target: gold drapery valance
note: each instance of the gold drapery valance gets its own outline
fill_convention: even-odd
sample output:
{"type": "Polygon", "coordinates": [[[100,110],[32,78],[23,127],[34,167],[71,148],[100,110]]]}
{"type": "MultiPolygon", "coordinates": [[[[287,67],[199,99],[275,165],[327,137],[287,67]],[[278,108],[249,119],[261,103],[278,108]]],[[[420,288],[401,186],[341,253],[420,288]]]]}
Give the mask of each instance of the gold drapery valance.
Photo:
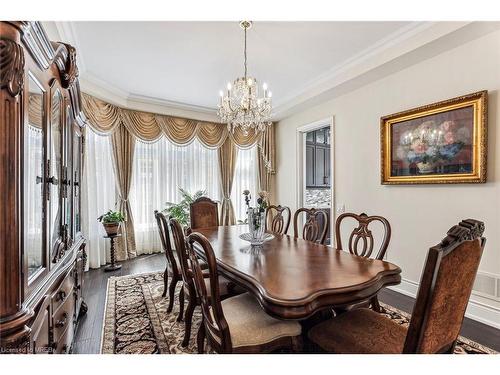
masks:
{"type": "Polygon", "coordinates": [[[118,126],[122,123],[121,113],[120,108],[111,104],[88,95],[84,94],[82,96],[83,101],[82,101],[84,112],[88,120],[90,126],[99,134],[109,134],[115,131],[118,126]]]}
{"type": "Polygon", "coordinates": [[[268,173],[274,173],[274,137],[271,137],[272,141],[270,146],[268,132],[259,132],[252,129],[246,134],[240,128],[236,128],[234,133],[229,132],[226,124],[182,118],[122,108],[83,93],[83,110],[91,127],[99,134],[111,134],[120,126],[124,127],[136,138],[144,142],[156,142],[162,135],[176,145],[181,146],[191,143],[195,138],[206,147],[212,149],[219,149],[228,138],[239,148],[246,149],[259,145],[259,153],[263,159],[268,173]]]}

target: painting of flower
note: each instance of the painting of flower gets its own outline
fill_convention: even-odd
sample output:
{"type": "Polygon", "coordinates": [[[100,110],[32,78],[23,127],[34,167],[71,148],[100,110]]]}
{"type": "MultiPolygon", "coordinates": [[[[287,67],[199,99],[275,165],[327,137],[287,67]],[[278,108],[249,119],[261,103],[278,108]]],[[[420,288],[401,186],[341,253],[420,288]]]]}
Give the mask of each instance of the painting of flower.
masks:
{"type": "Polygon", "coordinates": [[[472,146],[471,139],[463,135],[472,133],[473,128],[473,106],[431,115],[416,119],[396,123],[392,126],[393,138],[400,141],[394,144],[394,153],[392,175],[413,175],[439,173],[451,173],[455,172],[468,173],[472,170],[472,146]]]}
{"type": "Polygon", "coordinates": [[[461,97],[388,116],[381,118],[382,146],[382,183],[440,183],[444,181],[459,182],[485,182],[486,116],[486,92],[481,92],[461,97]],[[452,180],[455,175],[461,179],[452,180]]]}

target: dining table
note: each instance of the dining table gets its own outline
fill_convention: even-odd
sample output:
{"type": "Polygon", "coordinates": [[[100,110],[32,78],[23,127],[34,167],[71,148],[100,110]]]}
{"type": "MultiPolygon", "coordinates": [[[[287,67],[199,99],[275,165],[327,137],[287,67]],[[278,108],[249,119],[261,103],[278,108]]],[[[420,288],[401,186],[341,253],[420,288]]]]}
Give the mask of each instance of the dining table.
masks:
{"type": "MultiPolygon", "coordinates": [[[[401,283],[401,268],[390,262],[362,257],[321,244],[308,241],[288,235],[276,235],[259,246],[253,246],[239,236],[249,231],[246,224],[195,229],[207,238],[213,249],[217,261],[218,273],[225,278],[251,293],[267,313],[276,318],[302,320],[328,308],[343,307],[366,301],[377,294],[382,288],[401,283]]],[[[205,254],[201,248],[195,246],[195,251],[200,258],[206,260],[205,254]]]]}

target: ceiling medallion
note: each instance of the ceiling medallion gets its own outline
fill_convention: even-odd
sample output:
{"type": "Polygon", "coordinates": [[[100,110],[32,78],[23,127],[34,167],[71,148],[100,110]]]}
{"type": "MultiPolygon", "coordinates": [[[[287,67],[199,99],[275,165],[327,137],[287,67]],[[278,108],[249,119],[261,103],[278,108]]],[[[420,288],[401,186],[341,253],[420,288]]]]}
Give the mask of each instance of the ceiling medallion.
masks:
{"type": "Polygon", "coordinates": [[[229,131],[234,132],[237,127],[241,128],[245,134],[252,128],[259,131],[264,131],[266,127],[272,124],[270,119],[272,107],[271,102],[272,93],[269,91],[266,83],[262,84],[263,96],[259,98],[259,90],[257,80],[253,77],[247,75],[247,30],[252,27],[252,21],[241,21],[240,26],[244,31],[244,76],[235,79],[232,84],[228,82],[226,94],[220,90],[220,100],[218,106],[218,115],[223,122],[227,122],[229,131]]]}

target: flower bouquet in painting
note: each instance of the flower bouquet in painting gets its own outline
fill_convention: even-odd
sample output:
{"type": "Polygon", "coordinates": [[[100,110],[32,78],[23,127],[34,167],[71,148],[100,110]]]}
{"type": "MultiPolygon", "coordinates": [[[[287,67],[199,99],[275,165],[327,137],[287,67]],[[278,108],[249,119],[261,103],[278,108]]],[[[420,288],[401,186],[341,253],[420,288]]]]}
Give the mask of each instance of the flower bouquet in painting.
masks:
{"type": "Polygon", "coordinates": [[[267,198],[267,192],[261,191],[258,198],[256,207],[250,207],[251,197],[250,190],[244,190],[243,194],[247,208],[247,220],[249,228],[249,233],[242,234],[240,237],[245,240],[249,241],[253,245],[261,245],[268,239],[272,238],[272,235],[265,233],[266,226],[265,219],[266,221],[267,198]]]}
{"type": "Polygon", "coordinates": [[[436,172],[438,167],[444,165],[453,161],[464,147],[465,144],[469,142],[471,137],[470,130],[466,127],[462,127],[458,128],[456,122],[450,120],[439,123],[431,120],[423,122],[417,127],[400,135],[399,144],[397,151],[398,158],[407,160],[411,165],[416,166],[418,174],[430,174],[436,172]]]}

